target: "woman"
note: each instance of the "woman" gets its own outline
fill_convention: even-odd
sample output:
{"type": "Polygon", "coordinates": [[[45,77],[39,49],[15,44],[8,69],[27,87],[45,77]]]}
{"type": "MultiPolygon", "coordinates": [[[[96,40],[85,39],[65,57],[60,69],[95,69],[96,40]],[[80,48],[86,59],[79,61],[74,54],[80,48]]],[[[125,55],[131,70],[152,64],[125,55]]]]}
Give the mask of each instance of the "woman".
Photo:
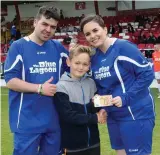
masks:
{"type": "Polygon", "coordinates": [[[99,95],[112,95],[113,97],[112,102],[113,106],[107,107],[105,109],[108,113],[108,120],[107,122],[111,145],[113,149],[115,149],[118,155],[147,155],[151,154],[152,146],[152,136],[154,125],[155,117],[153,100],[148,87],[149,87],[152,82],[154,78],[154,74],[151,67],[148,62],[141,53],[135,45],[128,41],[120,39],[114,38],[109,38],[107,35],[107,29],[101,17],[96,15],[88,15],[80,22],[80,27],[84,34],[87,40],[91,46],[95,47],[95,54],[92,58],[91,64],[92,74],[97,86],[98,91],[99,95]]]}

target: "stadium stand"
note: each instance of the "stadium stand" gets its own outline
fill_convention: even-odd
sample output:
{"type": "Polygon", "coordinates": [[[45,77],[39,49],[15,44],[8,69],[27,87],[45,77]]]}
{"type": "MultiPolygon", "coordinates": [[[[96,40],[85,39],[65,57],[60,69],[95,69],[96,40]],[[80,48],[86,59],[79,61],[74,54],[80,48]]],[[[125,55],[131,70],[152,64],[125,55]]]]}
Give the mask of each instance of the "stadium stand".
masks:
{"type": "MultiPolygon", "coordinates": [[[[147,43],[147,40],[144,44],[139,42],[139,37],[142,32],[146,37],[146,40],[149,36],[151,32],[153,34],[155,38],[159,37],[160,31],[160,17],[158,10],[154,9],[150,9],[148,10],[138,10],[139,16],[142,17],[140,21],[136,14],[136,12],[132,13],[131,11],[121,11],[118,16],[103,16],[103,19],[105,23],[108,30],[111,23],[115,28],[115,33],[113,34],[108,34],[109,37],[115,37],[128,40],[136,44],[141,51],[153,51],[154,45],[154,44],[158,43],[158,38],[157,42],[153,43],[147,43]],[[129,22],[135,31],[133,33],[129,32],[128,31],[128,26],[129,22]],[[146,21],[142,22],[143,20],[147,20],[147,24],[149,22],[150,27],[148,28],[145,27],[145,22],[146,21]],[[119,33],[117,23],[122,27],[122,33],[119,33]],[[143,23],[143,26],[140,24],[143,23]]],[[[80,32],[79,27],[79,23],[81,19],[81,17],[64,17],[66,18],[62,19],[58,25],[57,31],[54,36],[53,39],[55,39],[59,41],[63,44],[63,40],[67,35],[72,36],[72,35],[76,35],[79,44],[81,44],[88,45],[82,33],[80,32]],[[74,31],[69,33],[68,28],[69,30],[68,25],[72,25],[74,29],[74,31]]],[[[13,23],[11,22],[6,22],[5,26],[6,26],[8,31],[7,31],[5,35],[6,39],[1,33],[1,39],[2,37],[1,44],[1,49],[0,53],[1,57],[1,63],[4,63],[7,53],[7,51],[9,47],[10,32],[9,31],[10,30],[13,23]]],[[[33,27],[34,17],[30,17],[28,18],[21,18],[20,24],[21,26],[21,32],[22,36],[24,36],[30,33],[33,29],[33,27]]],[[[67,45],[63,45],[67,48],[70,47],[67,45]]]]}

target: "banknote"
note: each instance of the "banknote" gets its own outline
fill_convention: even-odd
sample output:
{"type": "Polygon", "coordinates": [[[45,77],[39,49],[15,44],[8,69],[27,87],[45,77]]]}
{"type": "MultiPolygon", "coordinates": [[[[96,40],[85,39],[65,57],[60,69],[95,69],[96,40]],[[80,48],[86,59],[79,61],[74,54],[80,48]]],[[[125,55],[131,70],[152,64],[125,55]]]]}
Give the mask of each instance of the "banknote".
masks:
{"type": "Polygon", "coordinates": [[[112,97],[112,95],[105,95],[101,96],[99,95],[95,95],[93,99],[94,99],[94,106],[97,107],[111,106],[114,105],[111,103],[112,97]]]}

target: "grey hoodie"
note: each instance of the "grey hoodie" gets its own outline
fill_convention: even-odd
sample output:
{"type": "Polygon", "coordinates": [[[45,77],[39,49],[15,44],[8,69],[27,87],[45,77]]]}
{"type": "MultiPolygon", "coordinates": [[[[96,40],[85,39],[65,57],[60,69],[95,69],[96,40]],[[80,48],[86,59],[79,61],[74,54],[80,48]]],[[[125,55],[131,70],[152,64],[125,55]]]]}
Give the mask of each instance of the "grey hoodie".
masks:
{"type": "Polygon", "coordinates": [[[96,113],[98,109],[94,108],[94,106],[92,102],[92,99],[96,91],[96,86],[93,80],[87,76],[85,76],[80,79],[74,79],[70,77],[66,72],[65,74],[63,74],[60,80],[57,84],[57,93],[56,93],[54,98],[56,107],[59,114],[60,120],[60,124],[62,132],[62,147],[74,152],[75,150],[77,151],[99,146],[99,134],[97,122],[98,124],[98,122],[96,113]]]}
{"type": "Polygon", "coordinates": [[[78,80],[79,79],[75,79],[71,78],[69,74],[65,72],[62,76],[60,80],[57,85],[57,92],[62,92],[68,95],[69,97],[70,102],[72,102],[80,104],[84,104],[83,96],[83,92],[84,94],[85,104],[87,104],[91,101],[90,100],[94,95],[97,90],[96,87],[95,82],[88,76],[87,75],[78,80]]]}

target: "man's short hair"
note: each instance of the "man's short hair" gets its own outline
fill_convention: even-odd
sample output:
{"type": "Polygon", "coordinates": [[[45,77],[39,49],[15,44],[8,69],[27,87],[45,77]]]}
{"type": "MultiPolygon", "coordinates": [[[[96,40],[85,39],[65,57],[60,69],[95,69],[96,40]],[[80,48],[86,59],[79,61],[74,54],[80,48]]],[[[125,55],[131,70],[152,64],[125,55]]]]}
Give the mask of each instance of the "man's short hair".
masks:
{"type": "Polygon", "coordinates": [[[40,7],[37,14],[35,18],[38,19],[39,19],[43,16],[47,19],[53,18],[54,19],[58,21],[60,20],[60,16],[58,12],[57,8],[56,8],[52,6],[43,6],[41,7],[40,7]]]}

